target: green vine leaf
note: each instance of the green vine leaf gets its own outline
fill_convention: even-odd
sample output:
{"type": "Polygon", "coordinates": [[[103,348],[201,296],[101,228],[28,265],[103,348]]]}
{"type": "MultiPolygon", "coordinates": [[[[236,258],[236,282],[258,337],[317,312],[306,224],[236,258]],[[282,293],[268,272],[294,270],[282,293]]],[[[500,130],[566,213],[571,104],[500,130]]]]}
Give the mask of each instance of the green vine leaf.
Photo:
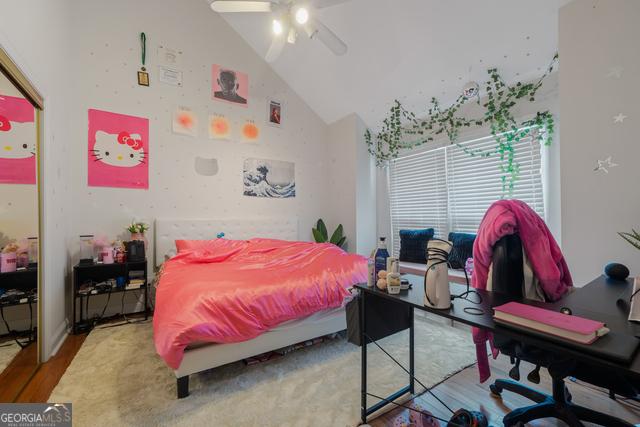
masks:
{"type": "Polygon", "coordinates": [[[486,94],[486,101],[482,106],[485,110],[481,118],[469,118],[459,115],[459,110],[470,100],[461,95],[449,108],[441,109],[439,102],[435,97],[431,98],[427,116],[418,118],[417,114],[408,110],[396,99],[383,121],[378,132],[374,134],[367,128],[364,138],[370,154],[375,157],[377,167],[383,167],[391,160],[397,158],[401,151],[414,148],[433,141],[438,135],[446,134],[451,144],[455,144],[470,156],[478,156],[486,158],[496,155],[500,158],[500,165],[503,196],[511,196],[519,177],[520,166],[515,160],[514,146],[530,135],[541,145],[547,146],[552,143],[555,126],[554,118],[549,111],[537,112],[535,118],[518,123],[512,110],[520,99],[535,102],[535,95],[545,79],[554,69],[558,61],[558,54],[556,53],[546,71],[535,83],[526,83],[518,82],[512,87],[505,83],[495,67],[487,70],[489,77],[485,84],[486,94]],[[461,129],[488,125],[495,142],[494,148],[486,151],[473,150],[459,144],[457,140],[461,129]]]}

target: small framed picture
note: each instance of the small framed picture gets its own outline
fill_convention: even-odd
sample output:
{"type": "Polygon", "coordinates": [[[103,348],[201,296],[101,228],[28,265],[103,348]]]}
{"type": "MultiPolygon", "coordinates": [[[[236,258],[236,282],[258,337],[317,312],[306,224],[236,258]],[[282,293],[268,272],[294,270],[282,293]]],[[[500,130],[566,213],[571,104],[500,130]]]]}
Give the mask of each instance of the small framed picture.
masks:
{"type": "Polygon", "coordinates": [[[138,84],[142,86],[149,86],[149,76],[147,72],[143,71],[138,71],[137,76],[138,74],[138,84]]]}
{"type": "Polygon", "coordinates": [[[279,101],[268,99],[268,122],[271,126],[280,127],[282,126],[282,110],[283,106],[281,102],[279,101]]]}

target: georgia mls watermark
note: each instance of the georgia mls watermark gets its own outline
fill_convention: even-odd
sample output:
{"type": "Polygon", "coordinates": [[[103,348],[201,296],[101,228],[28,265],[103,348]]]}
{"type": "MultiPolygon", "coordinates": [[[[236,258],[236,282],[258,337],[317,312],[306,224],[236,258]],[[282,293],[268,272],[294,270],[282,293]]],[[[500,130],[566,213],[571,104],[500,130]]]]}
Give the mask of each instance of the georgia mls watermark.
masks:
{"type": "Polygon", "coordinates": [[[0,427],[72,427],[72,407],[71,403],[0,403],[0,427]]]}

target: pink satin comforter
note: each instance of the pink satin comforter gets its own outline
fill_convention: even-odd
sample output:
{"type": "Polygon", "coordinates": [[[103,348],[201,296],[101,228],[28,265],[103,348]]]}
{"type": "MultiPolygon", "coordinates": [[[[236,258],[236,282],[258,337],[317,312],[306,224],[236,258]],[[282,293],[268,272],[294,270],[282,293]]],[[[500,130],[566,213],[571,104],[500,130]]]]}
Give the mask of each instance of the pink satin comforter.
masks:
{"type": "Polygon", "coordinates": [[[184,349],[190,344],[198,342],[232,343],[251,339],[286,321],[304,317],[323,310],[341,306],[348,293],[347,289],[354,284],[366,281],[367,263],[364,257],[347,253],[334,245],[264,239],[254,239],[246,241],[216,239],[205,247],[182,252],[164,263],[156,294],[156,306],[153,320],[155,349],[171,368],[177,369],[182,361],[184,349]]]}

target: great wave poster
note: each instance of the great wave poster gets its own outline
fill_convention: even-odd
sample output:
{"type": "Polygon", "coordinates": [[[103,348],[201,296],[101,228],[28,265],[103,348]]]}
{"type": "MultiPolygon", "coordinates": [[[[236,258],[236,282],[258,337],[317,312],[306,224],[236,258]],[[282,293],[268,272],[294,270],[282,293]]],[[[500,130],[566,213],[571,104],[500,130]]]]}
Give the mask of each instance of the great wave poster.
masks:
{"type": "Polygon", "coordinates": [[[286,198],[295,197],[295,165],[291,162],[264,159],[248,158],[244,162],[243,174],[244,180],[244,195],[248,196],[274,198],[286,198]]]}

